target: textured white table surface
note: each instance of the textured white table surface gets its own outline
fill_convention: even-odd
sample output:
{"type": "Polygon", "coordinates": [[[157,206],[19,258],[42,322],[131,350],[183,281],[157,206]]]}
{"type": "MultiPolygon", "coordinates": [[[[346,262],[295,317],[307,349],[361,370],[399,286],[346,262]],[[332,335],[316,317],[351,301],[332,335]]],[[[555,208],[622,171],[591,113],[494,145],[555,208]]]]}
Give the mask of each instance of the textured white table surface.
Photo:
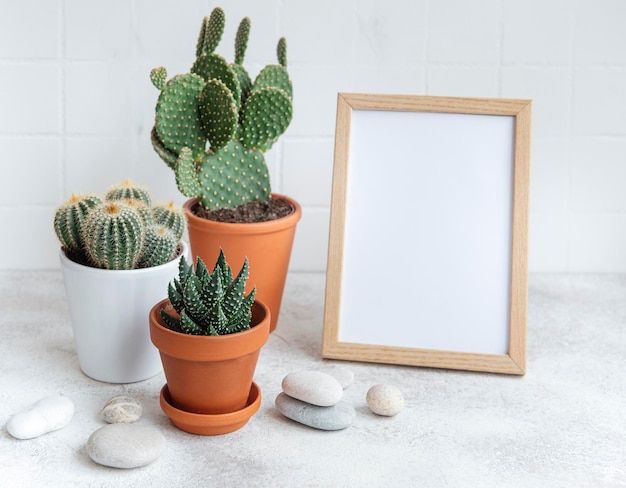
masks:
{"type": "Polygon", "coordinates": [[[262,351],[255,380],[264,392],[261,409],[242,430],[218,437],[194,436],[177,430],[159,408],[158,395],[165,378],[162,374],[141,383],[115,386],[94,381],[81,374],[73,348],[72,335],[60,272],[0,272],[2,307],[0,319],[0,486],[5,487],[232,487],[626,487],[626,275],[531,275],[529,292],[528,367],[524,377],[321,360],[324,276],[320,274],[290,274],[286,288],[282,314],[277,328],[262,351]],[[345,399],[355,407],[358,416],[350,428],[335,432],[316,431],[283,418],[273,407],[283,375],[295,370],[323,367],[334,364],[351,367],[356,381],[345,393],[345,399]],[[154,464],[134,470],[117,470],[93,464],[84,450],[89,435],[104,424],[98,413],[109,397],[123,393],[138,397],[145,409],[140,422],[158,427],[168,441],[165,452],[154,464]],[[14,440],[3,427],[10,416],[42,397],[60,392],[73,400],[77,409],[68,427],[32,440],[14,440]],[[406,409],[394,418],[381,418],[370,413],[364,399],[369,386],[383,382],[394,384],[405,393],[406,409]]]}

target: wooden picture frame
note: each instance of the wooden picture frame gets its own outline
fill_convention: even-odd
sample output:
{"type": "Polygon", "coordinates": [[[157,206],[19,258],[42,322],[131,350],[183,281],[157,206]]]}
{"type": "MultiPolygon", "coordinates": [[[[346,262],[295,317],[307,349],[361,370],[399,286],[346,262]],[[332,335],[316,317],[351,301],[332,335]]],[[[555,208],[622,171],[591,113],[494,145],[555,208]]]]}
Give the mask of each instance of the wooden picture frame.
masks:
{"type": "Polygon", "coordinates": [[[524,375],[526,367],[526,341],[531,100],[338,93],[338,99],[322,349],[323,358],[524,375]]]}

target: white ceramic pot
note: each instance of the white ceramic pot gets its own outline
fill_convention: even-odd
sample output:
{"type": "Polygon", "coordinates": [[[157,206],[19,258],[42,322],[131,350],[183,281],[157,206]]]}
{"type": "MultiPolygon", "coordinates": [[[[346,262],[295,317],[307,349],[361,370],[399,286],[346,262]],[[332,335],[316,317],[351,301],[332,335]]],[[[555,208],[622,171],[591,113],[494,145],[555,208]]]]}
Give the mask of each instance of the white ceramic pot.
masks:
{"type": "MultiPolygon", "coordinates": [[[[74,336],[74,342],[81,369],[88,376],[99,381],[114,383],[128,383],[140,381],[154,376],[162,371],[160,356],[150,339],[148,315],[154,304],[167,297],[168,283],[177,276],[180,257],[162,265],[149,268],[130,270],[106,270],[89,267],[73,262],[61,250],[60,255],[61,265],[74,336]]],[[[182,254],[188,259],[189,247],[184,241],[182,254]]]]}

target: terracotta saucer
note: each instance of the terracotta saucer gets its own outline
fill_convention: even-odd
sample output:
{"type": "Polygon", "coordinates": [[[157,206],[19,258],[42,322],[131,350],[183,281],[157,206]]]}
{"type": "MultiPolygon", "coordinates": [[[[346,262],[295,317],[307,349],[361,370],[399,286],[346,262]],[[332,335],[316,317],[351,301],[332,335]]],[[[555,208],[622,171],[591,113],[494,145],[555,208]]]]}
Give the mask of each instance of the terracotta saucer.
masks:
{"type": "Polygon", "coordinates": [[[184,411],[179,409],[172,405],[171,398],[167,384],[165,384],[161,390],[160,397],[160,404],[163,411],[170,419],[175,426],[182,430],[193,434],[206,435],[217,435],[229,433],[239,429],[245,425],[248,421],[258,410],[260,406],[262,397],[260,387],[254,382],[252,382],[251,388],[247,404],[243,409],[233,412],[222,414],[201,414],[184,411]]]}

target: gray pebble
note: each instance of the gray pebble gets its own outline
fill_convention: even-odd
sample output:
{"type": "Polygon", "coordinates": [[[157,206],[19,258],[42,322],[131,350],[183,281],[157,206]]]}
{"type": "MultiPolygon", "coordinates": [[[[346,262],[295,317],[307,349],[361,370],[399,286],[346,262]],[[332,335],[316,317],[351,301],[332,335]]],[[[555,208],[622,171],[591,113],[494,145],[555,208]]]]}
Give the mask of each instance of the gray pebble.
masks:
{"type": "Polygon", "coordinates": [[[353,407],[346,402],[342,401],[332,406],[324,407],[309,404],[291,397],[284,393],[280,393],[277,397],[275,401],[276,408],[281,414],[290,419],[302,424],[316,429],[329,431],[345,429],[351,425],[355,418],[356,413],[353,407]]]}
{"type": "Polygon", "coordinates": [[[100,428],[91,435],[87,443],[87,452],[90,458],[95,462],[102,465],[117,468],[134,468],[147,465],[159,458],[165,448],[165,438],[157,429],[151,426],[134,424],[114,423],[100,428]]]}
{"type": "Polygon", "coordinates": [[[142,415],[142,407],[140,403],[131,397],[122,395],[111,398],[111,399],[106,403],[101,413],[104,420],[109,423],[132,423],[137,421],[142,415]]]}
{"type": "Polygon", "coordinates": [[[328,374],[317,371],[298,371],[291,373],[284,377],[282,384],[283,392],[295,399],[311,404],[324,407],[333,405],[339,402],[343,396],[343,389],[340,383],[333,377],[328,374]]]}
{"type": "Polygon", "coordinates": [[[366,402],[373,413],[383,416],[393,416],[399,413],[404,408],[404,398],[402,393],[399,389],[392,385],[386,384],[378,384],[369,389],[366,396],[366,402]]]}

